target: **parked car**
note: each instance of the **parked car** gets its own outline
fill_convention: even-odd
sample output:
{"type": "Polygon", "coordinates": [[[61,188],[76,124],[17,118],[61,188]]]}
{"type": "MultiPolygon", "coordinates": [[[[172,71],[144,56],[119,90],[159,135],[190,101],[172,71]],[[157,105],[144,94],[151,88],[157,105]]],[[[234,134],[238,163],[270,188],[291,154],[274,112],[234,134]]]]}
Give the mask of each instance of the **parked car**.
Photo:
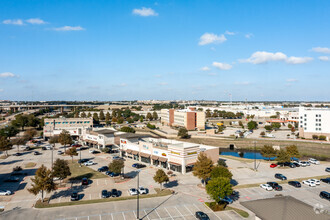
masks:
{"type": "Polygon", "coordinates": [[[125,159],[121,157],[117,156],[115,156],[114,155],[113,160],[124,160],[125,162],[125,159]]]}
{"type": "Polygon", "coordinates": [[[107,197],[111,196],[110,192],[109,192],[106,190],[102,190],[101,193],[101,197],[104,198],[109,198],[107,197]]]}
{"type": "Polygon", "coordinates": [[[274,182],[267,182],[267,184],[271,186],[274,190],[278,191],[282,191],[282,185],[281,187],[278,183],[274,182]]]}
{"type": "Polygon", "coordinates": [[[95,150],[94,149],[90,149],[89,152],[90,153],[94,153],[95,150]]]}
{"type": "Polygon", "coordinates": [[[270,166],[270,168],[274,168],[278,166],[277,164],[272,163],[270,166]]]}
{"type": "Polygon", "coordinates": [[[41,153],[37,151],[36,152],[35,150],[34,155],[40,155],[41,153]]]}
{"type": "Polygon", "coordinates": [[[291,162],[297,167],[301,167],[300,166],[299,162],[293,161],[295,162],[291,162]]]}
{"type": "Polygon", "coordinates": [[[90,160],[84,163],[85,166],[90,166],[95,164],[94,161],[90,160]]]}
{"type": "Polygon", "coordinates": [[[315,182],[307,180],[303,180],[305,181],[302,181],[302,183],[311,187],[315,187],[316,186],[315,182]]]}
{"type": "Polygon", "coordinates": [[[296,167],[295,164],[294,164],[290,162],[278,162],[277,165],[282,166],[288,166],[292,168],[295,168],[296,167]]]}
{"type": "Polygon", "coordinates": [[[89,182],[87,178],[83,178],[82,181],[82,185],[88,185],[89,182]]]}
{"type": "Polygon", "coordinates": [[[47,150],[47,148],[46,147],[42,147],[42,150],[47,150]]]}
{"type": "Polygon", "coordinates": [[[77,192],[73,192],[71,195],[71,201],[75,201],[79,200],[79,194],[77,192]]]}
{"type": "Polygon", "coordinates": [[[103,166],[99,168],[98,167],[98,172],[104,172],[109,170],[108,166],[103,166]]]}
{"type": "Polygon", "coordinates": [[[79,161],[78,159],[78,163],[84,163],[90,160],[88,159],[80,159],[79,161]]]}
{"type": "Polygon", "coordinates": [[[110,171],[108,171],[107,170],[106,175],[109,175],[111,177],[119,176],[120,174],[119,173],[115,173],[110,171]]]}
{"type": "Polygon", "coordinates": [[[302,167],[306,167],[307,165],[307,163],[303,161],[299,161],[298,164],[302,167]]]}
{"type": "Polygon", "coordinates": [[[276,173],[275,176],[275,178],[282,180],[287,180],[286,176],[285,176],[282,174],[276,173]]]}
{"type": "Polygon", "coordinates": [[[301,187],[301,186],[300,182],[296,181],[289,181],[288,184],[297,188],[301,187]]]}
{"type": "Polygon", "coordinates": [[[224,202],[228,204],[232,204],[233,202],[234,201],[227,196],[223,197],[225,198],[220,198],[220,201],[224,202]]]}
{"type": "Polygon", "coordinates": [[[19,182],[20,178],[14,176],[10,176],[9,178],[4,181],[6,182],[19,182]]]}
{"type": "Polygon", "coordinates": [[[142,168],[146,167],[146,165],[138,163],[134,163],[132,166],[132,167],[140,169],[138,168],[142,168]]]}
{"type": "Polygon", "coordinates": [[[268,184],[260,184],[260,187],[268,191],[272,191],[274,189],[268,184]]]}
{"type": "Polygon", "coordinates": [[[321,179],[319,180],[323,182],[325,183],[330,184],[330,177],[327,178],[321,179]]]}
{"type": "Polygon", "coordinates": [[[309,158],[309,160],[308,161],[312,164],[318,165],[321,163],[319,161],[313,158],[309,158]]]}
{"type": "Polygon", "coordinates": [[[200,220],[209,220],[210,218],[209,219],[208,215],[201,211],[197,211],[195,214],[195,217],[200,220]]]}
{"type": "Polygon", "coordinates": [[[330,167],[328,167],[324,170],[327,172],[330,172],[330,167]]]}
{"type": "Polygon", "coordinates": [[[312,181],[313,182],[317,185],[320,185],[320,181],[316,179],[308,179],[308,181],[312,181]]]}
{"type": "Polygon", "coordinates": [[[120,195],[117,189],[112,189],[111,192],[111,196],[114,197],[119,197],[120,195]]]}
{"type": "Polygon", "coordinates": [[[47,145],[45,146],[47,150],[52,150],[54,148],[50,145],[47,145]]]}
{"type": "Polygon", "coordinates": [[[57,152],[58,155],[62,155],[64,152],[60,150],[58,151],[57,152]]]}
{"type": "Polygon", "coordinates": [[[330,201],[330,193],[325,191],[321,191],[319,195],[321,198],[326,199],[330,201]]]}
{"type": "Polygon", "coordinates": [[[140,187],[138,188],[139,194],[147,194],[148,193],[148,189],[143,187],[140,187]]]}
{"type": "Polygon", "coordinates": [[[21,156],[23,154],[19,153],[16,153],[12,155],[16,156],[21,156]]]}
{"type": "Polygon", "coordinates": [[[13,193],[9,190],[0,190],[0,194],[1,196],[4,195],[10,195],[13,193]]]}
{"type": "Polygon", "coordinates": [[[30,151],[28,150],[32,149],[28,146],[27,146],[22,150],[26,151],[30,151]]]}
{"type": "Polygon", "coordinates": [[[137,189],[133,188],[132,188],[128,190],[130,191],[129,192],[131,196],[135,195],[139,194],[138,193],[137,189]]]}

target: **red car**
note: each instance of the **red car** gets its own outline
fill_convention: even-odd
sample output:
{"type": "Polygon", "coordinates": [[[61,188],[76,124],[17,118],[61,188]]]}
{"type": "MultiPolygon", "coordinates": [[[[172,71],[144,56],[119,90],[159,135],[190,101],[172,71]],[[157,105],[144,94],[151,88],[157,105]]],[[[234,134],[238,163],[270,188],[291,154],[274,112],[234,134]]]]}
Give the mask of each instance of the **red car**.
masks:
{"type": "Polygon", "coordinates": [[[277,164],[273,164],[273,162],[270,166],[270,168],[274,168],[277,167],[277,164]]]}
{"type": "Polygon", "coordinates": [[[76,147],[77,148],[83,146],[78,144],[74,144],[70,146],[72,147],[76,147]]]}

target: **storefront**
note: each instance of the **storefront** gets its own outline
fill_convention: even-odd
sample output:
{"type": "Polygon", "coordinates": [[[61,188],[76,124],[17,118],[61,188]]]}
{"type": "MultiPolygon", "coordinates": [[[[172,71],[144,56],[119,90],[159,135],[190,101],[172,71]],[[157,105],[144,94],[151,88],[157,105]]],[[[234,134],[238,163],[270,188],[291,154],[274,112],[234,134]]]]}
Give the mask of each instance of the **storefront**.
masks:
{"type": "Polygon", "coordinates": [[[186,165],[186,172],[190,172],[193,171],[194,163],[186,165]]]}
{"type": "Polygon", "coordinates": [[[132,150],[133,158],[134,160],[139,161],[139,152],[137,151],[132,150]]]}
{"type": "Polygon", "coordinates": [[[172,162],[169,162],[170,168],[170,170],[177,172],[181,172],[180,173],[182,172],[182,168],[181,164],[176,163],[172,162]]]}
{"type": "Polygon", "coordinates": [[[150,164],[151,162],[150,157],[151,155],[144,153],[141,152],[140,154],[141,158],[141,162],[142,162],[150,164]]]}
{"type": "Polygon", "coordinates": [[[159,166],[160,163],[159,158],[158,156],[154,156],[154,154],[151,158],[152,160],[152,164],[155,166],[159,166]]]}
{"type": "MultiPolygon", "coordinates": [[[[130,149],[126,150],[126,157],[132,159],[133,159],[133,157],[132,150],[128,150],[130,149]]],[[[125,156],[124,154],[123,156],[125,156]]]]}
{"type": "Polygon", "coordinates": [[[160,167],[167,169],[168,167],[167,158],[161,157],[159,157],[160,165],[160,167]]]}

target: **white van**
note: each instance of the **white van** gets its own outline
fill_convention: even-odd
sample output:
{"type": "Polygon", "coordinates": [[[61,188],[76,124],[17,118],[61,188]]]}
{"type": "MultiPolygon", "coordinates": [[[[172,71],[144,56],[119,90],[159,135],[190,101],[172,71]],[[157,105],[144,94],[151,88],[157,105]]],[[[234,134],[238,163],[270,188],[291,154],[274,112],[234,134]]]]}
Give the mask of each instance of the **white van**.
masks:
{"type": "Polygon", "coordinates": [[[272,134],[267,134],[265,136],[270,138],[274,138],[276,137],[272,134]]]}

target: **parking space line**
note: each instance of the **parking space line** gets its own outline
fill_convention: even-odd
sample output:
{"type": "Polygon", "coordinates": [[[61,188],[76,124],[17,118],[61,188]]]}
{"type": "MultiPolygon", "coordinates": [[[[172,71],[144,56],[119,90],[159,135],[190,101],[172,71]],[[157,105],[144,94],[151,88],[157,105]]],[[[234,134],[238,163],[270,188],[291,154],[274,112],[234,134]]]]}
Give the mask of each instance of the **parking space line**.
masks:
{"type": "Polygon", "coordinates": [[[169,215],[171,219],[174,219],[171,215],[166,208],[165,206],[164,208],[169,215]]]}
{"type": "Polygon", "coordinates": [[[231,219],[234,219],[232,217],[225,212],[222,212],[231,219]]]}
{"type": "Polygon", "coordinates": [[[126,218],[124,214],[124,212],[122,212],[122,214],[124,218],[124,220],[126,220],[126,218]]]}
{"type": "Polygon", "coordinates": [[[111,219],[113,220],[113,214],[111,212],[111,219]]]}
{"type": "Polygon", "coordinates": [[[147,213],[144,209],[145,216],[146,216],[148,220],[150,220],[150,218],[149,218],[147,213]]]}
{"type": "Polygon", "coordinates": [[[185,204],[184,203],[184,207],[191,213],[192,216],[194,214],[190,211],[191,210],[187,208],[185,204]]]}
{"type": "Polygon", "coordinates": [[[91,199],[91,194],[89,194],[90,196],[90,201],[91,199]]]}
{"type": "Polygon", "coordinates": [[[161,219],[161,218],[158,212],[157,213],[157,209],[155,209],[156,214],[158,215],[159,219],[161,219]]]}
{"type": "Polygon", "coordinates": [[[134,210],[133,209],[133,213],[136,219],[137,219],[137,216],[134,210]]]}
{"type": "Polygon", "coordinates": [[[184,219],[185,219],[181,212],[178,210],[177,206],[175,206],[175,208],[183,218],[184,219]]]}

